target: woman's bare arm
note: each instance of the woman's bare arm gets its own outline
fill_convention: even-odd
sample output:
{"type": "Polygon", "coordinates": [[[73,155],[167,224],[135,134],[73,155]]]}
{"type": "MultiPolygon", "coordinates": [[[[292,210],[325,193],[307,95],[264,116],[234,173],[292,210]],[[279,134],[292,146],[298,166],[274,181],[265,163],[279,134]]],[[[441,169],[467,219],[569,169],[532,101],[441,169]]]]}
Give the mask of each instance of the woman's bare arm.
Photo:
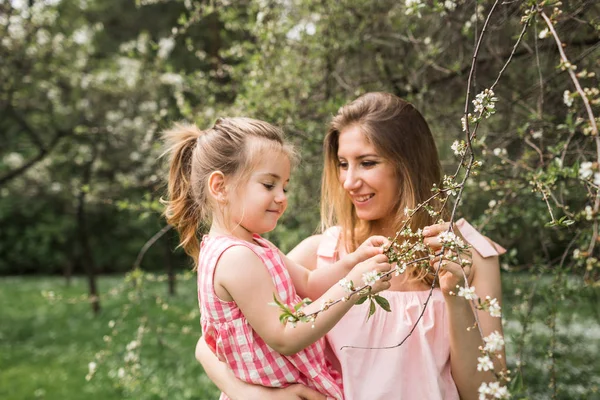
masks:
{"type": "Polygon", "coordinates": [[[202,336],[197,343],[195,354],[196,358],[202,365],[209,379],[223,392],[232,400],[326,400],[325,396],[314,390],[300,384],[294,384],[282,389],[268,388],[263,386],[250,384],[237,379],[231,370],[213,354],[206,344],[202,336]]]}

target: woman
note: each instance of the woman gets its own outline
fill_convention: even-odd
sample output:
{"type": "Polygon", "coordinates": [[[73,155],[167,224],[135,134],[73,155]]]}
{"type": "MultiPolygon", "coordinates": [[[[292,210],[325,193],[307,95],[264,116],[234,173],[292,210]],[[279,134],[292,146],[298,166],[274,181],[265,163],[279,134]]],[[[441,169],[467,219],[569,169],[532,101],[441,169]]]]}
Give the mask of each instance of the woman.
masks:
{"type": "MultiPolygon", "coordinates": [[[[353,308],[327,335],[331,360],[343,374],[345,399],[464,399],[477,398],[480,382],[492,380],[491,374],[477,371],[477,360],[481,338],[477,329],[467,329],[476,323],[471,306],[464,298],[453,295],[457,285],[465,286],[463,271],[458,264],[448,262],[440,270],[438,280],[421,320],[403,345],[389,349],[373,349],[397,345],[413,328],[430,294],[432,275],[422,268],[414,266],[391,280],[391,289],[383,294],[393,308],[391,314],[379,310],[366,322],[367,303],[353,308]]],[[[441,169],[436,147],[427,123],[412,105],[389,93],[367,93],[342,108],[332,121],[324,142],[325,162],[321,198],[324,233],[305,239],[288,256],[308,268],[325,268],[348,252],[354,251],[364,238],[374,234],[394,237],[406,219],[405,208],[413,209],[432,195],[431,187],[441,183],[441,169]]],[[[502,301],[498,255],[503,249],[479,234],[463,221],[465,239],[471,244],[472,267],[465,268],[470,284],[474,286],[479,297],[489,296],[502,301]]],[[[299,398],[310,398],[315,394],[300,386],[270,392],[260,387],[253,387],[234,380],[228,372],[204,346],[201,339],[196,354],[211,379],[232,398],[299,398]]],[[[412,230],[424,229],[425,243],[435,250],[440,248],[439,233],[448,230],[448,224],[434,224],[434,218],[424,211],[414,215],[410,223],[412,230]]],[[[502,332],[501,320],[479,311],[480,326],[485,336],[494,331],[502,332]]],[[[441,203],[435,202],[433,206],[438,209],[441,203]]]]}

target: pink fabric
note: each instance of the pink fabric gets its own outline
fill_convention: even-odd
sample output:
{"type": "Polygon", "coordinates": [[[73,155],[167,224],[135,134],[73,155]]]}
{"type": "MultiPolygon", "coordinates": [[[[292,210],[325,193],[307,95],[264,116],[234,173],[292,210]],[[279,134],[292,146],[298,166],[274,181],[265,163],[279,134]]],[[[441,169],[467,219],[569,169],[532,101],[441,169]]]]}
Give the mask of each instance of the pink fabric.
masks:
{"type": "MultiPolygon", "coordinates": [[[[254,235],[255,244],[228,236],[204,237],[201,245],[200,258],[198,269],[198,295],[200,306],[202,330],[207,344],[220,360],[226,363],[238,379],[249,383],[272,387],[284,387],[296,382],[301,383],[335,399],[343,399],[340,376],[326,360],[324,355],[325,339],[320,340],[296,354],[289,356],[284,356],[271,349],[252,328],[235,302],[226,302],[218,298],[214,290],[213,280],[217,262],[224,251],[233,246],[245,246],[254,252],[261,260],[271,275],[276,289],[277,295],[281,301],[291,306],[301,300],[293,287],[290,276],[278,251],[258,235],[254,235]]],[[[228,399],[222,393],[220,399],[228,399]]]]}
{"type": "Polygon", "coordinates": [[[462,217],[460,220],[456,221],[456,225],[464,238],[481,256],[485,258],[504,254],[507,250],[495,242],[487,238],[480,233],[462,217]]]}
{"type": "MultiPolygon", "coordinates": [[[[326,336],[331,350],[339,362],[343,376],[344,398],[348,400],[386,400],[390,399],[399,400],[425,399],[430,400],[459,400],[458,392],[451,375],[450,361],[449,329],[445,304],[442,293],[437,288],[433,292],[423,317],[412,334],[402,346],[390,349],[363,349],[341,348],[345,346],[373,347],[394,346],[408,334],[421,312],[422,306],[429,295],[429,291],[417,291],[409,292],[387,291],[380,294],[390,302],[392,313],[387,313],[379,309],[367,322],[368,303],[353,307],[326,336]]],[[[317,252],[317,268],[326,267],[338,259],[338,242],[340,230],[337,226],[325,232],[317,252]]]]}

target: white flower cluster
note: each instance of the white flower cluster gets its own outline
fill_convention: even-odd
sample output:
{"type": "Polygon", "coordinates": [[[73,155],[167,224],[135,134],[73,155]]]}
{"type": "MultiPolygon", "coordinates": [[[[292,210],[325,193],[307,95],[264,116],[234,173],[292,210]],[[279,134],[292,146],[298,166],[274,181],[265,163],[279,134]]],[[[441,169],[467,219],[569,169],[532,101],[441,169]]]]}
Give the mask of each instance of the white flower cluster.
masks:
{"type": "Polygon", "coordinates": [[[459,142],[457,139],[456,141],[454,141],[451,147],[455,155],[462,156],[464,156],[466,152],[467,146],[463,139],[459,142]]]}
{"type": "Polygon", "coordinates": [[[397,266],[395,270],[395,276],[398,276],[406,271],[407,267],[407,265],[406,263],[402,263],[402,264],[397,266]]]}
{"type": "Polygon", "coordinates": [[[485,351],[494,352],[501,351],[505,344],[503,336],[499,332],[495,331],[488,336],[484,338],[485,345],[484,348],[485,351]]]}
{"type": "Polygon", "coordinates": [[[585,180],[590,179],[593,175],[593,181],[594,185],[599,186],[600,186],[600,172],[594,172],[594,164],[591,162],[587,161],[580,163],[579,174],[580,179],[585,180]]]}
{"type": "Polygon", "coordinates": [[[486,300],[489,301],[488,311],[492,317],[501,317],[501,307],[498,302],[499,301],[495,298],[491,299],[490,296],[486,296],[486,300]]]}
{"type": "Polygon", "coordinates": [[[585,211],[585,219],[589,221],[591,221],[593,218],[593,210],[591,206],[589,205],[588,204],[585,208],[584,213],[585,211]]]}
{"type": "Polygon", "coordinates": [[[510,394],[505,386],[500,386],[500,382],[496,382],[486,383],[485,382],[481,384],[478,391],[479,393],[479,400],[494,399],[510,399],[510,394]]]}
{"type": "Polygon", "coordinates": [[[506,156],[507,155],[507,151],[506,148],[496,148],[493,150],[493,154],[498,157],[502,156],[506,156]]]}
{"type": "Polygon", "coordinates": [[[338,283],[346,292],[351,293],[354,291],[354,285],[352,281],[345,278],[342,278],[338,283]]]}
{"type": "Polygon", "coordinates": [[[573,103],[573,98],[569,90],[565,90],[563,93],[563,101],[564,103],[567,107],[571,107],[573,103]]]}
{"type": "Polygon", "coordinates": [[[485,89],[484,91],[476,95],[476,99],[472,101],[475,107],[475,113],[481,113],[484,118],[488,118],[495,113],[495,104],[498,100],[498,98],[494,96],[494,92],[489,89],[485,89]]]}
{"type": "Polygon", "coordinates": [[[426,6],[422,2],[422,0],[405,0],[405,4],[406,8],[405,13],[406,15],[410,15],[414,14],[420,18],[421,16],[420,9],[426,6]]]}
{"type": "Polygon", "coordinates": [[[442,245],[448,245],[446,246],[452,249],[456,247],[462,248],[466,246],[465,245],[464,241],[455,234],[452,232],[446,231],[439,234],[438,237],[442,245]]]}
{"type": "Polygon", "coordinates": [[[479,357],[476,359],[478,360],[477,369],[479,371],[489,371],[494,369],[493,363],[489,356],[487,355],[483,355],[485,356],[479,357]]]}
{"type": "Polygon", "coordinates": [[[457,285],[457,288],[459,288],[459,291],[457,295],[460,297],[463,297],[468,300],[473,300],[477,299],[477,296],[475,292],[475,288],[474,286],[468,287],[462,287],[457,285]]]}
{"type": "Polygon", "coordinates": [[[362,276],[363,281],[365,285],[367,285],[371,286],[379,279],[379,275],[377,271],[368,271],[370,272],[365,272],[362,276]]]}
{"type": "Polygon", "coordinates": [[[88,364],[88,373],[85,378],[87,380],[85,381],[90,381],[93,377],[97,369],[97,363],[93,361],[89,363],[88,364]]]}

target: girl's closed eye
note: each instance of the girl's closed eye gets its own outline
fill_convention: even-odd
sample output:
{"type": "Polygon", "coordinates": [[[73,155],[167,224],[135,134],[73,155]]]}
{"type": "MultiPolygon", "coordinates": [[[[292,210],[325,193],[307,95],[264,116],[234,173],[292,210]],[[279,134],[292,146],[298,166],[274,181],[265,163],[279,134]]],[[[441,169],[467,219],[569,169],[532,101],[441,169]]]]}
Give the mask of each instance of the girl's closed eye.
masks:
{"type": "Polygon", "coordinates": [[[270,183],[263,183],[263,185],[266,189],[270,191],[274,189],[275,185],[276,184],[270,183]]]}
{"type": "Polygon", "coordinates": [[[348,165],[349,164],[345,161],[340,161],[342,160],[338,161],[338,167],[342,169],[347,169],[348,165]]]}

